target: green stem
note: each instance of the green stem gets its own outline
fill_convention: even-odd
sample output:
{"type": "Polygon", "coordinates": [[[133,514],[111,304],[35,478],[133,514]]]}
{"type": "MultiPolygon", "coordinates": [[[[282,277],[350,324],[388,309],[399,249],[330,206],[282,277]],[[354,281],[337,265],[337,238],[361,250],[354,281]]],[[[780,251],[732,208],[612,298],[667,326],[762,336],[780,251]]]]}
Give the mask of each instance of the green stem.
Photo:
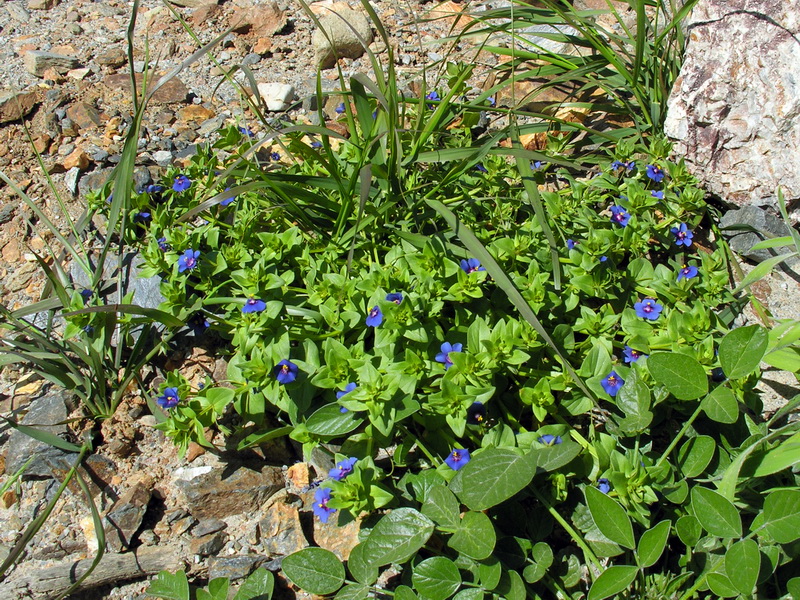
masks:
{"type": "MultiPolygon", "coordinates": [[[[555,509],[549,501],[538,489],[531,487],[531,489],[536,496],[548,510],[555,520],[559,523],[575,542],[583,551],[586,559],[590,561],[599,573],[604,569],[591,549],[579,534],[555,509]]],[[[590,574],[594,580],[596,576],[594,572],[590,568],[590,574]]]]}
{"type": "Polygon", "coordinates": [[[686,422],[659,459],[654,468],[658,469],[669,456],[691,426],[693,422],[699,415],[702,409],[702,402],[700,402],[694,412],[686,422]]]}

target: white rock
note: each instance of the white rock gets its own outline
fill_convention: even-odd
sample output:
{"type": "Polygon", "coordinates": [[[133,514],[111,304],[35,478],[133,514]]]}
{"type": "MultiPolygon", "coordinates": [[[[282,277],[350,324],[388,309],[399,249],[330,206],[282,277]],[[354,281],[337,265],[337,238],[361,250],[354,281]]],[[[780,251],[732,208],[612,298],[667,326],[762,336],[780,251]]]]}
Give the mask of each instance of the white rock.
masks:
{"type": "Polygon", "coordinates": [[[271,82],[272,83],[260,83],[257,87],[260,97],[264,100],[267,106],[270,111],[282,111],[287,109],[294,98],[295,92],[294,87],[288,84],[271,82]]]}
{"type": "Polygon", "coordinates": [[[165,167],[169,166],[172,162],[173,157],[171,152],[163,150],[153,152],[152,158],[160,167],[165,167]]]}

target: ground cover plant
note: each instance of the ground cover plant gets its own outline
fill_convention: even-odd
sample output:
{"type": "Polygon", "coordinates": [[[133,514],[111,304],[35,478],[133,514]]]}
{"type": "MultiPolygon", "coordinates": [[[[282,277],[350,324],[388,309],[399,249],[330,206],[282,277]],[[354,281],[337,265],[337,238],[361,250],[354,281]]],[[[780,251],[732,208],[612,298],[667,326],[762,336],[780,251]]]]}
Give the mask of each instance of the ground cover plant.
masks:
{"type": "MultiPolygon", "coordinates": [[[[797,400],[766,420],[755,388],[761,359],[791,366],[792,330],[733,326],[743,302],[730,291],[727,255],[697,184],[659,136],[627,138],[592,130],[591,141],[606,140],[588,156],[569,154],[582,129],[564,126],[541,153],[521,149],[518,127],[487,133],[476,128],[481,112],[492,109],[492,95],[468,93],[469,65],[449,64],[440,83],[411,99],[398,93],[393,71],[376,68],[376,81],[353,76],[337,110],[341,127],[295,125],[254,137],[249,123],[228,127],[213,147],[201,148],[186,168],[170,168],[159,184],[131,191],[128,172],[91,205],[121,222],[120,244],[137,247],[146,264],[142,275],[161,276],[165,301],[156,313],[126,309],[162,325],[154,352],[190,328],[196,339],[210,338],[229,363],[226,380],[194,386],[177,370],[166,372],[164,384],[148,391],[162,430],[184,451],[191,442],[234,453],[284,435],[300,443],[306,456],[317,447],[330,454],[334,467],[317,480],[311,510],[324,523],[361,519],[361,539],[345,565],[323,548],[308,548],[285,558],[282,574],[308,593],[358,599],[386,592],[405,598],[601,598],[786,597],[800,587],[790,568],[800,549],[800,494],[797,477],[799,426],[786,420],[797,400]],[[393,570],[391,590],[377,588],[379,575],[393,570]]],[[[78,348],[100,344],[118,327],[105,321],[121,311],[55,277],[67,312],[64,334],[46,333],[78,348]]],[[[646,90],[635,90],[633,105],[643,133],[659,129],[660,104],[644,109],[646,90]]],[[[184,598],[190,594],[185,576],[161,573],[149,593],[184,598]]],[[[228,584],[214,581],[198,597],[223,597],[228,584]]],[[[259,582],[271,594],[271,579],[259,582]]]]}

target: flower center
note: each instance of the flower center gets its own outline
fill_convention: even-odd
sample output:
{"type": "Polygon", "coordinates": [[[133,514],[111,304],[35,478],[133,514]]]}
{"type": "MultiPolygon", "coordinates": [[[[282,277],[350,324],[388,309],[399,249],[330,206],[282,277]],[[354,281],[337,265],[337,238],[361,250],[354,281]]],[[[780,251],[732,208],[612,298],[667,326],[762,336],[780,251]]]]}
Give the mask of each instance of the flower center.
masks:
{"type": "Polygon", "coordinates": [[[187,258],[185,261],[187,267],[190,268],[194,267],[195,263],[196,263],[196,259],[192,258],[187,258]]]}
{"type": "Polygon", "coordinates": [[[450,356],[449,352],[445,357],[445,363],[451,365],[453,364],[453,362],[450,357],[450,356]]]}
{"type": "Polygon", "coordinates": [[[633,350],[632,349],[630,353],[633,358],[638,358],[640,355],[637,351],[633,350]]]}
{"type": "Polygon", "coordinates": [[[290,370],[289,366],[287,365],[282,365],[281,368],[281,372],[284,374],[288,374],[290,370]]]}
{"type": "Polygon", "coordinates": [[[379,311],[378,307],[374,307],[370,312],[370,317],[375,317],[378,315],[379,311]]]}
{"type": "Polygon", "coordinates": [[[323,499],[318,503],[318,507],[323,509],[327,509],[327,505],[328,499],[323,499]]]}
{"type": "Polygon", "coordinates": [[[247,301],[248,305],[255,305],[257,301],[253,298],[251,298],[247,301]]]}
{"type": "Polygon", "coordinates": [[[612,376],[610,376],[607,381],[609,385],[616,385],[617,380],[616,377],[612,376]]]}
{"type": "Polygon", "coordinates": [[[643,309],[645,313],[646,311],[647,313],[652,312],[653,309],[651,305],[646,303],[643,309]]]}
{"type": "Polygon", "coordinates": [[[166,398],[169,403],[176,401],[176,398],[173,396],[167,396],[166,398]]]}
{"type": "Polygon", "coordinates": [[[461,456],[460,452],[454,451],[452,454],[454,461],[459,461],[461,460],[461,456]]]}

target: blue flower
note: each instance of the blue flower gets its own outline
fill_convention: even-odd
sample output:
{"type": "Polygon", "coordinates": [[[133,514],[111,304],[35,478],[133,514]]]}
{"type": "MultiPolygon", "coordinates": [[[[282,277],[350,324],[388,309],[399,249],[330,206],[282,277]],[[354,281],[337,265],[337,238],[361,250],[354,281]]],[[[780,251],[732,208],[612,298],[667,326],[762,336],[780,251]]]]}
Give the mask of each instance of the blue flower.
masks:
{"type": "Polygon", "coordinates": [[[270,152],[270,159],[274,161],[278,161],[282,158],[281,157],[280,153],[276,152],[272,152],[271,154],[270,152]]]}
{"type": "Polygon", "coordinates": [[[164,390],[162,395],[157,398],[157,404],[164,409],[169,409],[174,407],[178,404],[180,399],[178,389],[173,387],[169,387],[164,390]]]}
{"type": "MultiPolygon", "coordinates": [[[[221,200],[219,204],[224,207],[229,205],[236,200],[237,196],[233,196],[229,197],[222,200],[221,200]]],[[[226,187],[224,191],[229,191],[231,187],[226,187]]]]}
{"type": "Polygon", "coordinates": [[[287,384],[296,380],[298,373],[298,366],[285,359],[278,363],[274,370],[277,381],[282,384],[287,384]]]}
{"type": "Polygon", "coordinates": [[[441,99],[437,92],[436,91],[432,91],[426,95],[426,99],[428,100],[435,101],[440,101],[441,99]]]}
{"type": "Polygon", "coordinates": [[[137,222],[144,222],[148,220],[151,216],[151,213],[142,211],[143,212],[138,212],[134,217],[134,221],[137,222]]]}
{"type": "Polygon", "coordinates": [[[463,347],[461,343],[450,344],[449,342],[444,342],[440,347],[441,352],[437,354],[435,358],[436,361],[444,364],[445,369],[449,369],[453,364],[449,354],[452,352],[461,352],[463,347]]]}
{"type": "Polygon", "coordinates": [[[91,298],[93,294],[92,290],[87,288],[85,288],[80,291],[80,294],[85,303],[87,301],[91,298]]]}
{"type": "Polygon", "coordinates": [[[640,358],[645,357],[645,359],[648,355],[639,352],[626,345],[623,350],[624,359],[623,357],[624,363],[630,363],[637,362],[640,358]]]}
{"type": "Polygon", "coordinates": [[[651,192],[651,196],[659,200],[663,200],[664,198],[664,192],[662,191],[658,191],[654,190],[652,191],[651,192]]]}
{"type": "Polygon", "coordinates": [[[318,488],[315,493],[314,502],[312,506],[313,513],[317,516],[322,523],[327,523],[329,518],[332,513],[336,512],[336,509],[330,508],[326,505],[331,497],[331,488],[318,488]]]}
{"type": "Polygon", "coordinates": [[[157,239],[157,242],[160,250],[164,252],[168,251],[172,248],[171,247],[166,241],[166,237],[162,237],[157,239]]]}
{"type": "Polygon", "coordinates": [[[255,134],[248,128],[246,127],[240,126],[239,125],[238,130],[242,135],[249,137],[254,137],[255,134]]]}
{"type": "Polygon", "coordinates": [[[646,165],[646,175],[652,180],[657,183],[661,182],[665,175],[664,171],[656,165],[646,165]]]}
{"type": "Polygon", "coordinates": [[[567,239],[569,240],[566,240],[566,245],[569,251],[576,247],[578,243],[571,239],[567,239]]]}
{"type": "Polygon", "coordinates": [[[203,313],[199,312],[193,314],[187,321],[187,326],[189,326],[192,330],[195,335],[201,335],[204,331],[210,327],[210,323],[207,319],[203,313]]]}
{"type": "Polygon", "coordinates": [[[181,192],[189,189],[192,182],[184,175],[180,175],[175,177],[172,189],[177,192],[181,192]]]}
{"type": "Polygon", "coordinates": [[[153,195],[161,193],[165,189],[164,186],[154,184],[150,184],[145,187],[144,191],[149,194],[153,195]]]}
{"type": "Polygon", "coordinates": [[[563,441],[561,437],[557,435],[545,434],[546,435],[539,436],[537,440],[540,443],[547,446],[552,446],[562,444],[563,441]]]}
{"type": "Polygon", "coordinates": [[[530,165],[532,170],[537,170],[541,168],[544,164],[542,161],[535,161],[530,165]]]}
{"type": "Polygon", "coordinates": [[[670,229],[671,233],[675,236],[676,240],[676,245],[680,246],[684,244],[687,248],[692,245],[693,233],[688,228],[686,223],[681,223],[679,227],[674,227],[670,229]]]}
{"type": "Polygon", "coordinates": [[[470,258],[468,259],[462,259],[460,262],[461,269],[468,274],[478,271],[485,271],[485,268],[481,266],[480,261],[475,258],[470,258]]]}
{"type": "Polygon", "coordinates": [[[476,170],[482,173],[487,173],[488,171],[485,166],[481,163],[478,163],[475,167],[476,170]]]}
{"type": "Polygon", "coordinates": [[[335,111],[338,114],[342,114],[346,112],[346,110],[344,102],[343,102],[336,106],[335,111]]]}
{"type": "Polygon", "coordinates": [[[630,219],[630,215],[623,206],[615,205],[610,208],[612,214],[611,219],[612,223],[615,223],[623,227],[627,225],[630,219]]]}
{"type": "Polygon", "coordinates": [[[623,161],[616,160],[611,163],[610,167],[613,171],[622,168],[623,168],[628,172],[632,172],[635,168],[635,161],[631,161],[633,160],[623,162],[623,161]]]}
{"type": "Polygon", "coordinates": [[[638,317],[650,320],[656,320],[659,316],[663,309],[663,305],[658,304],[654,299],[646,298],[641,301],[634,304],[634,308],[638,317]]]}
{"type": "Polygon", "coordinates": [[[370,327],[376,327],[381,324],[383,320],[383,316],[382,312],[376,304],[369,312],[367,317],[365,321],[366,325],[370,327]]]}
{"type": "Polygon", "coordinates": [[[698,271],[697,267],[693,266],[688,266],[684,265],[679,271],[677,281],[681,281],[683,279],[690,279],[695,277],[698,275],[698,271]]]}
{"type": "Polygon", "coordinates": [[[242,308],[242,313],[246,314],[250,313],[254,313],[263,311],[266,307],[266,303],[262,300],[251,297],[246,302],[242,308]]]}
{"type": "Polygon", "coordinates": [[[342,397],[351,392],[357,388],[357,383],[351,382],[345,386],[344,390],[336,392],[336,396],[337,400],[341,399],[342,397]]]}
{"type": "Polygon", "coordinates": [[[323,143],[317,140],[312,140],[310,146],[312,147],[310,148],[318,149],[323,147],[323,143]]]}
{"type": "Polygon", "coordinates": [[[602,263],[606,262],[608,259],[609,258],[605,255],[601,255],[603,256],[600,256],[599,261],[602,263]]]}
{"type": "Polygon", "coordinates": [[[402,293],[395,292],[393,293],[388,293],[385,298],[386,301],[392,302],[397,305],[401,304],[404,298],[402,293]]]}
{"type": "Polygon", "coordinates": [[[187,249],[182,256],[178,259],[178,271],[181,273],[187,270],[191,270],[197,267],[197,260],[200,255],[200,251],[194,251],[191,249],[187,249]]]}
{"type": "Polygon", "coordinates": [[[597,489],[604,494],[608,494],[611,488],[610,481],[606,478],[600,478],[597,482],[597,489]]]}
{"type": "Polygon", "coordinates": [[[452,469],[456,471],[460,469],[470,461],[470,452],[466,449],[454,449],[445,460],[445,463],[452,469]]]}
{"type": "Polygon", "coordinates": [[[487,98],[487,101],[490,107],[495,107],[496,105],[496,101],[494,97],[491,96],[487,98]]]}
{"type": "Polygon", "coordinates": [[[477,425],[482,423],[486,420],[487,414],[487,410],[485,406],[482,402],[476,401],[467,409],[467,423],[477,425]]]}
{"type": "Polygon", "coordinates": [[[624,384],[624,381],[613,369],[610,374],[604,379],[600,381],[601,385],[607,394],[612,397],[616,396],[618,392],[624,384]]]}
{"type": "Polygon", "coordinates": [[[353,471],[353,467],[358,459],[354,457],[338,462],[335,467],[329,471],[329,477],[337,481],[340,481],[345,478],[353,471]]]}

